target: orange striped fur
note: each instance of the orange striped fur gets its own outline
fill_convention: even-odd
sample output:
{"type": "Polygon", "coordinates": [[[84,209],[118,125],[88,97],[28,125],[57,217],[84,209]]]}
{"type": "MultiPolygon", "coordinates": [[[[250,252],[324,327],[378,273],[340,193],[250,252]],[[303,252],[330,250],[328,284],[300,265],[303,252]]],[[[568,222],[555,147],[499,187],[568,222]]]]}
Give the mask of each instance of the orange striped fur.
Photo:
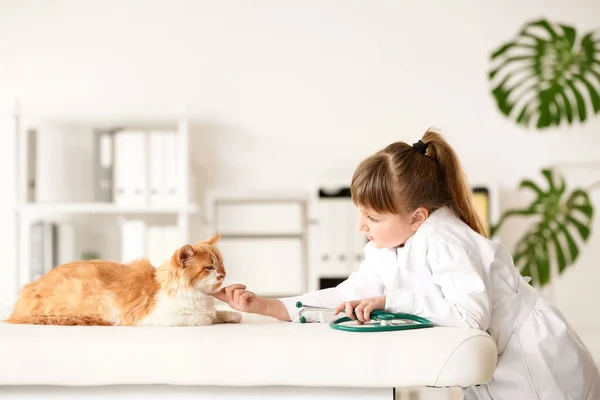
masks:
{"type": "Polygon", "coordinates": [[[13,313],[6,322],[17,324],[63,325],[159,325],[166,326],[209,325],[216,322],[240,322],[240,313],[215,310],[211,293],[219,289],[226,274],[222,256],[216,244],[221,236],[217,235],[207,240],[191,245],[185,245],[175,251],[168,261],[155,268],[147,259],[135,260],[126,264],[103,260],[79,261],[58,266],[40,278],[24,286],[14,307],[13,313]]]}

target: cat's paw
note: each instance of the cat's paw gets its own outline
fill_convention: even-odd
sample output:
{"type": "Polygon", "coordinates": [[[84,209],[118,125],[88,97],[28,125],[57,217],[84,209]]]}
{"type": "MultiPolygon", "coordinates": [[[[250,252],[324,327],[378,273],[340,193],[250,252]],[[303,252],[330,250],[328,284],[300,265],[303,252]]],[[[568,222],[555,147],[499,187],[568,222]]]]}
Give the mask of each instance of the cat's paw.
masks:
{"type": "Polygon", "coordinates": [[[227,323],[240,323],[242,320],[242,316],[239,312],[229,311],[220,311],[217,313],[217,317],[220,322],[227,323]]]}
{"type": "Polygon", "coordinates": [[[205,326],[212,325],[215,321],[213,316],[207,315],[198,315],[196,316],[191,316],[186,318],[180,319],[176,325],[181,326],[205,326]]]}
{"type": "Polygon", "coordinates": [[[242,320],[242,316],[240,313],[236,312],[231,312],[230,314],[230,318],[225,322],[232,323],[240,323],[242,320]]]}
{"type": "Polygon", "coordinates": [[[195,325],[202,326],[212,325],[215,321],[213,317],[209,315],[203,315],[197,319],[197,324],[195,325]]]}

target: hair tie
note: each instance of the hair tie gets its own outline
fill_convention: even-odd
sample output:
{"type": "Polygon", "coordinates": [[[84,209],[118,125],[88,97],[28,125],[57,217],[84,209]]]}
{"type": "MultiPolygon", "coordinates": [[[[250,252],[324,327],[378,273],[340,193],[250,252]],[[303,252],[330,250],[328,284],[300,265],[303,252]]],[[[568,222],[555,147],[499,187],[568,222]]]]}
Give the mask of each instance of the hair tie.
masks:
{"type": "Polygon", "coordinates": [[[419,142],[413,143],[413,147],[420,153],[424,155],[425,155],[428,145],[428,143],[424,143],[422,140],[417,141],[419,142]]]}

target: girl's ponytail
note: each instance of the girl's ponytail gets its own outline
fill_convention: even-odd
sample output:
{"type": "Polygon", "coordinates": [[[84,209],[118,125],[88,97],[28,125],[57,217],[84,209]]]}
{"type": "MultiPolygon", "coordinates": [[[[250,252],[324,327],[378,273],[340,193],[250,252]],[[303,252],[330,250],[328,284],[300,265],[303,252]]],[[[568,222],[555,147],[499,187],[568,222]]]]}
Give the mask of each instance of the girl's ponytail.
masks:
{"type": "Polygon", "coordinates": [[[418,142],[411,145],[404,142],[394,142],[361,162],[357,168],[352,180],[351,191],[352,198],[355,203],[379,213],[389,213],[394,214],[409,213],[420,207],[424,207],[431,213],[444,206],[451,208],[461,220],[482,236],[489,236],[472,203],[472,190],[463,171],[456,153],[440,134],[429,129],[418,142]]]}
{"type": "Polygon", "coordinates": [[[444,139],[440,134],[432,130],[428,130],[423,136],[421,140],[427,146],[426,151],[426,155],[436,161],[439,167],[445,185],[450,202],[448,205],[460,218],[464,222],[477,232],[483,236],[488,237],[488,233],[485,229],[483,224],[473,205],[472,198],[472,191],[457,155],[451,146],[444,139]]]}

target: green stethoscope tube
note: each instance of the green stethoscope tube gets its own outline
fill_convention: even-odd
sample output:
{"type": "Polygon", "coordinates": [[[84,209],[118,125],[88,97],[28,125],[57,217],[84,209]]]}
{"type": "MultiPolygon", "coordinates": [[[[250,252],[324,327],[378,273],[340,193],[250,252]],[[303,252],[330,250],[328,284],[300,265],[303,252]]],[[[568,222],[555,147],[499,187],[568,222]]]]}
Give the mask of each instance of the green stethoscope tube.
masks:
{"type": "MultiPolygon", "coordinates": [[[[343,325],[343,323],[353,321],[350,317],[342,317],[330,322],[330,327],[337,330],[353,332],[375,332],[418,329],[435,327],[432,322],[425,318],[410,314],[400,313],[392,313],[380,310],[376,310],[371,313],[371,318],[376,321],[373,325],[367,326],[362,325],[355,326],[343,325]],[[405,320],[412,321],[415,323],[395,325],[391,323],[392,320],[405,320]]],[[[296,308],[302,308],[301,313],[305,310],[326,311],[334,311],[329,308],[311,306],[305,306],[300,302],[296,302],[296,308]]],[[[305,324],[306,320],[304,316],[300,315],[300,322],[305,324]]]]}

